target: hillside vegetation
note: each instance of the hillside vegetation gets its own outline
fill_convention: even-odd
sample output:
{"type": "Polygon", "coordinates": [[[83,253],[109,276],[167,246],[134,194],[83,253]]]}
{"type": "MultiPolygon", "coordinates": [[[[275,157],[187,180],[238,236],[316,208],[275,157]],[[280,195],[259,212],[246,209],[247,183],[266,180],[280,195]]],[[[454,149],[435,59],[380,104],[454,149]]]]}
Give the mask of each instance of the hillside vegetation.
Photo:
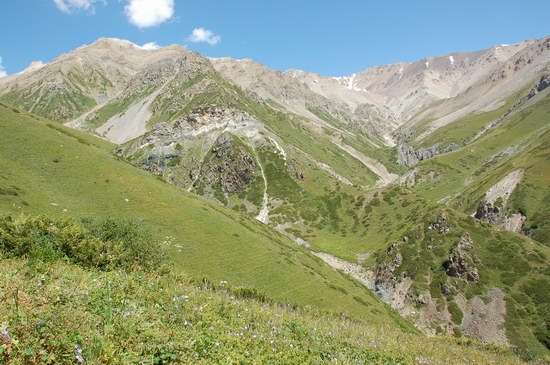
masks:
{"type": "Polygon", "coordinates": [[[163,256],[149,234],[131,223],[114,220],[85,220],[81,223],[72,220],[22,216],[0,218],[0,360],[7,364],[67,364],[78,363],[99,364],[122,363],[128,364],[211,363],[338,363],[411,364],[418,363],[521,364],[519,360],[507,350],[470,341],[445,339],[427,339],[417,334],[405,334],[386,326],[373,326],[366,322],[315,310],[274,304],[270,299],[252,290],[230,286],[225,282],[196,281],[174,271],[169,263],[160,264],[163,256]]]}
{"type": "Polygon", "coordinates": [[[0,163],[3,167],[0,173],[0,207],[2,212],[13,214],[25,213],[42,214],[52,217],[111,217],[134,220],[150,230],[156,240],[164,244],[176,271],[184,271],[198,278],[206,277],[214,281],[226,281],[233,285],[252,287],[278,301],[312,306],[326,310],[345,313],[375,323],[392,323],[409,331],[412,327],[378,299],[371,291],[344,275],[339,274],[303,249],[254,220],[183,191],[121,161],[112,155],[113,145],[86,134],[72,130],[0,105],[0,163]]]}

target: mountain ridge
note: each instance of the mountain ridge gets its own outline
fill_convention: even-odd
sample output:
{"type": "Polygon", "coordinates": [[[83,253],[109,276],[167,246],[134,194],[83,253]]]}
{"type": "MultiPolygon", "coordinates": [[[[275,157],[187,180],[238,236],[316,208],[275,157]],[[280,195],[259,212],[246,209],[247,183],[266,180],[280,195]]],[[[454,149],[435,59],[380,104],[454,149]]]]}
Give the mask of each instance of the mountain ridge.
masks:
{"type": "MultiPolygon", "coordinates": [[[[208,58],[177,46],[148,50],[124,40],[101,39],[34,71],[0,83],[0,101],[115,142],[115,156],[169,183],[234,211],[233,215],[259,220],[267,230],[279,232],[328,264],[356,278],[426,334],[464,335],[484,341],[516,346],[526,354],[547,355],[548,328],[547,307],[533,292],[535,284],[547,279],[549,242],[546,202],[549,198],[547,173],[548,103],[550,79],[550,37],[509,46],[497,46],[478,52],[459,53],[376,67],[348,76],[333,78],[295,70],[275,71],[250,59],[208,58]],[[498,309],[488,333],[475,324],[493,306],[498,309]],[[505,269],[502,261],[515,259],[517,264],[505,269]],[[507,176],[516,176],[513,184],[507,184],[507,176]]],[[[196,270],[202,254],[196,250],[189,265],[196,270]]]]}

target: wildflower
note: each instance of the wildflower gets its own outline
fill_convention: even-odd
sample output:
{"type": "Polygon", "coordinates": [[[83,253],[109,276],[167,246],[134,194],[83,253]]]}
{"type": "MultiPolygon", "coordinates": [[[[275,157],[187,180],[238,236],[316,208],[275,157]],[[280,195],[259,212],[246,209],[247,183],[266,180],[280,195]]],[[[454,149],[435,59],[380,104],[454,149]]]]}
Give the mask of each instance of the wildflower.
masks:
{"type": "Polygon", "coordinates": [[[74,346],[75,352],[75,360],[79,363],[83,363],[84,361],[84,359],[82,355],[83,351],[81,347],[75,344],[74,346]]]}
{"type": "Polygon", "coordinates": [[[7,329],[3,329],[0,333],[2,340],[2,342],[6,343],[10,341],[10,335],[8,330],[7,329]]]}

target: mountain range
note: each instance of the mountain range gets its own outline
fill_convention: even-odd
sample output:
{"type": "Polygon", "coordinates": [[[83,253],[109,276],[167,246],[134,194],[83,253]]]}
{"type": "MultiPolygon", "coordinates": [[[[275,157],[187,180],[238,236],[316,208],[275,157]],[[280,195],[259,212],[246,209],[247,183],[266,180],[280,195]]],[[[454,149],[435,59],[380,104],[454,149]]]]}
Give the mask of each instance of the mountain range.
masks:
{"type": "Polygon", "coordinates": [[[374,67],[348,76],[328,77],[300,70],[276,71],[250,59],[208,58],[177,45],[147,50],[126,40],[103,38],[45,63],[36,61],[21,73],[0,79],[3,130],[0,181],[0,206],[9,213],[25,212],[58,215],[117,215],[139,220],[161,236],[176,266],[194,275],[251,287],[275,299],[340,312],[376,323],[388,322],[396,328],[415,328],[424,334],[463,337],[515,349],[525,359],[549,358],[550,346],[550,37],[473,52],[463,52],[374,67]]]}

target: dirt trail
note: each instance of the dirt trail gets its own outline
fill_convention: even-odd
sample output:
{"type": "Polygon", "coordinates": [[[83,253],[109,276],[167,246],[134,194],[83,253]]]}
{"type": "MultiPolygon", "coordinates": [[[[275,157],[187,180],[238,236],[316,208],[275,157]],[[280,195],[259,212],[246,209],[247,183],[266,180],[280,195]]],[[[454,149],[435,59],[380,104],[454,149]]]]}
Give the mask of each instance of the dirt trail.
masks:
{"type": "Polygon", "coordinates": [[[336,172],[332,167],[327,164],[321,162],[317,162],[317,166],[319,167],[328,173],[333,177],[342,183],[346,185],[351,186],[353,185],[350,180],[341,175],[336,172]]]}
{"type": "Polygon", "coordinates": [[[391,183],[399,177],[398,175],[389,172],[384,165],[375,159],[368,156],[364,154],[350,146],[338,141],[331,141],[340,148],[345,151],[353,157],[357,159],[373,172],[380,177],[380,181],[376,184],[379,186],[383,186],[387,185],[391,183]]]}
{"type": "Polygon", "coordinates": [[[267,183],[267,179],[262,165],[261,162],[258,157],[256,152],[254,150],[254,152],[256,156],[256,160],[260,169],[264,182],[264,192],[263,197],[262,206],[259,213],[255,218],[259,221],[265,224],[267,224],[269,219],[269,210],[268,203],[269,203],[267,191],[268,186],[267,183]]]}
{"type": "Polygon", "coordinates": [[[86,121],[86,118],[93,113],[97,111],[106,105],[111,101],[116,99],[118,96],[122,94],[124,90],[122,90],[112,97],[109,97],[105,99],[105,101],[99,103],[94,107],[90,110],[73,120],[65,123],[66,126],[76,129],[82,129],[83,125],[86,121]]]}
{"type": "Polygon", "coordinates": [[[372,289],[374,284],[373,272],[369,271],[359,264],[355,264],[338,258],[334,256],[327,253],[321,252],[312,252],[312,254],[318,257],[330,266],[338,270],[342,271],[360,282],[365,286],[370,289],[372,289]]]}

